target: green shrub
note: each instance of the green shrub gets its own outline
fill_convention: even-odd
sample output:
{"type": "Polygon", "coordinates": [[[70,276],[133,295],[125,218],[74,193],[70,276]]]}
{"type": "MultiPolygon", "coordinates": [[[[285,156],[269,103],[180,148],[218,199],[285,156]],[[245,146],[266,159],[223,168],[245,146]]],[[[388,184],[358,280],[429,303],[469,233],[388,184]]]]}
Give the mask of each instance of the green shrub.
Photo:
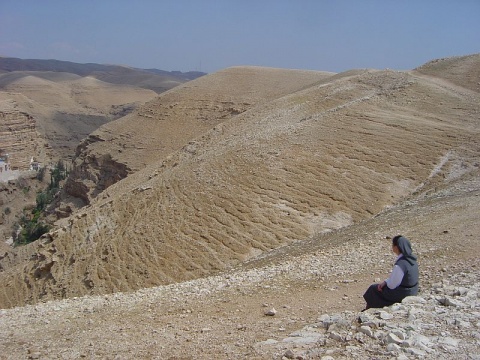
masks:
{"type": "Polygon", "coordinates": [[[38,193],[36,197],[36,209],[41,210],[39,211],[44,210],[47,206],[49,204],[52,202],[55,194],[55,192],[47,189],[47,190],[38,193]]]}
{"type": "MultiPolygon", "coordinates": [[[[43,191],[37,193],[36,200],[36,207],[28,213],[25,208],[19,223],[14,225],[14,244],[15,246],[28,244],[40,238],[41,236],[49,231],[51,227],[46,222],[42,220],[42,216],[46,208],[53,200],[55,195],[60,187],[60,182],[67,177],[68,173],[62,161],[59,161],[50,171],[51,181],[48,187],[43,191]],[[18,233],[19,226],[23,229],[18,233]]],[[[29,187],[27,191],[31,190],[29,187]]]]}
{"type": "Polygon", "coordinates": [[[38,217],[33,216],[35,217],[31,220],[27,220],[24,217],[21,221],[23,227],[15,241],[15,246],[21,245],[25,245],[34,241],[40,238],[44,234],[50,230],[50,226],[47,224],[38,220],[38,217]]]}
{"type": "Polygon", "coordinates": [[[50,190],[58,190],[60,186],[60,181],[65,180],[68,174],[68,172],[65,166],[61,160],[59,160],[56,165],[55,167],[50,170],[51,180],[49,187],[50,190]]]}

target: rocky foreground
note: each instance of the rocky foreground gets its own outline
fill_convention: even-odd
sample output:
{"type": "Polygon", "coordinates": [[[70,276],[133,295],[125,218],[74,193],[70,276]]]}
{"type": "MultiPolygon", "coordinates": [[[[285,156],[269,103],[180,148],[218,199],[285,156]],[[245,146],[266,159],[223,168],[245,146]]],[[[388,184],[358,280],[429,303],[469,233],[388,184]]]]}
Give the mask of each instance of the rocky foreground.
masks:
{"type": "Polygon", "coordinates": [[[371,309],[359,313],[348,311],[340,313],[321,315],[316,323],[308,325],[279,340],[268,339],[255,345],[256,349],[262,354],[270,354],[275,358],[300,359],[352,359],[391,358],[402,359],[419,358],[442,359],[480,359],[480,301],[479,270],[468,272],[462,272],[433,285],[425,295],[407,297],[402,303],[379,309],[371,309]]]}
{"type": "Polygon", "coordinates": [[[362,312],[346,302],[347,294],[340,301],[338,291],[357,282],[350,279],[326,283],[324,292],[320,287],[315,290],[320,302],[326,291],[339,305],[328,308],[351,309],[338,312],[321,313],[313,306],[310,298],[301,296],[300,302],[283,302],[285,298],[271,298],[270,289],[277,282],[268,280],[275,270],[271,268],[209,278],[160,288],[146,289],[135,293],[71,299],[0,311],[0,359],[76,359],[80,358],[107,359],[369,359],[480,359],[480,270],[477,263],[470,267],[464,265],[443,270],[443,280],[434,283],[429,280],[419,295],[407,298],[402,303],[381,309],[372,309],[362,312]],[[241,285],[247,282],[257,287],[257,296],[246,286],[241,285]],[[244,298],[255,298],[254,306],[249,302],[244,298]],[[258,303],[258,299],[267,300],[262,304],[258,303]]]}
{"type": "Polygon", "coordinates": [[[480,245],[476,236],[480,231],[479,213],[480,177],[476,176],[429,195],[420,196],[390,209],[367,221],[332,233],[267,253],[236,269],[205,278],[132,292],[80,297],[0,310],[0,359],[290,359],[480,359],[480,245]],[[394,258],[387,235],[402,233],[410,239],[420,264],[420,294],[401,303],[384,309],[361,311],[364,306],[362,295],[368,285],[389,275],[394,258]]]}

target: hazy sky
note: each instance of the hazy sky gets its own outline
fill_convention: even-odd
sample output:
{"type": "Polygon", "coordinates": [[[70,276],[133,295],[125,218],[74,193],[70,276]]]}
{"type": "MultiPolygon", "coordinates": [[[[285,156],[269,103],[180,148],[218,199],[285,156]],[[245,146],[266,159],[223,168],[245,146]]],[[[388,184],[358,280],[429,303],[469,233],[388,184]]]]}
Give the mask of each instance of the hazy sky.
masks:
{"type": "Polygon", "coordinates": [[[235,65],[248,65],[333,71],[338,72],[355,68],[400,69],[412,69],[432,59],[480,52],[480,0],[237,0],[56,0],[0,0],[0,56],[17,57],[27,59],[54,59],[85,63],[123,64],[141,68],[188,71],[193,70],[212,72],[235,65]]]}

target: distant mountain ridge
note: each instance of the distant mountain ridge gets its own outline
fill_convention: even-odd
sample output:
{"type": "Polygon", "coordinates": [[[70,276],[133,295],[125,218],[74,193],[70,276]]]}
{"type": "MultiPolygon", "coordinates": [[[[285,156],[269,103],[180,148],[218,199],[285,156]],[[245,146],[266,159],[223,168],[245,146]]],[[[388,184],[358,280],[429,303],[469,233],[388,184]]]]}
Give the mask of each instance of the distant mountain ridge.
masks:
{"type": "MultiPolygon", "coordinates": [[[[55,158],[72,156],[79,141],[101,125],[130,113],[138,106],[153,99],[157,95],[205,74],[198,72],[183,73],[179,71],[170,72],[156,69],[146,70],[120,65],[88,63],[84,64],[58,60],[23,59],[7,57],[0,57],[0,114],[7,107],[26,113],[35,119],[35,128],[47,141],[50,151],[41,157],[38,150],[30,155],[46,163],[55,158]]],[[[19,160],[15,153],[13,158],[24,163],[31,158],[19,160]]],[[[42,145],[35,148],[42,149],[42,145]]],[[[5,134],[6,137],[14,134],[5,134]]]]}
{"type": "Polygon", "coordinates": [[[81,76],[91,76],[108,83],[133,85],[154,91],[160,93],[169,89],[180,83],[195,79],[206,74],[206,73],[194,71],[184,73],[179,71],[174,71],[170,72],[157,69],[140,69],[126,66],[105,64],[89,63],[78,63],[51,59],[47,60],[41,59],[25,59],[5,57],[0,57],[0,74],[4,73],[22,71],[45,71],[71,73],[81,76]]]}

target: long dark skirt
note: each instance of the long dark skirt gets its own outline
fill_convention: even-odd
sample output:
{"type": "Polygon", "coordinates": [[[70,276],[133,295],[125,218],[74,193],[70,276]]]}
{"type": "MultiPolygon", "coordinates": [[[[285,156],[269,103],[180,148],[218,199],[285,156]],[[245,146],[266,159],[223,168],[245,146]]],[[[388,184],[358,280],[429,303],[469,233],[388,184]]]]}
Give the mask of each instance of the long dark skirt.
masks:
{"type": "Polygon", "coordinates": [[[367,304],[367,308],[380,308],[391,305],[395,303],[401,302],[405,297],[412,295],[416,295],[418,292],[418,286],[411,288],[402,288],[390,289],[386,286],[382,289],[382,293],[378,291],[378,284],[372,284],[367,290],[363,296],[367,304]]]}

